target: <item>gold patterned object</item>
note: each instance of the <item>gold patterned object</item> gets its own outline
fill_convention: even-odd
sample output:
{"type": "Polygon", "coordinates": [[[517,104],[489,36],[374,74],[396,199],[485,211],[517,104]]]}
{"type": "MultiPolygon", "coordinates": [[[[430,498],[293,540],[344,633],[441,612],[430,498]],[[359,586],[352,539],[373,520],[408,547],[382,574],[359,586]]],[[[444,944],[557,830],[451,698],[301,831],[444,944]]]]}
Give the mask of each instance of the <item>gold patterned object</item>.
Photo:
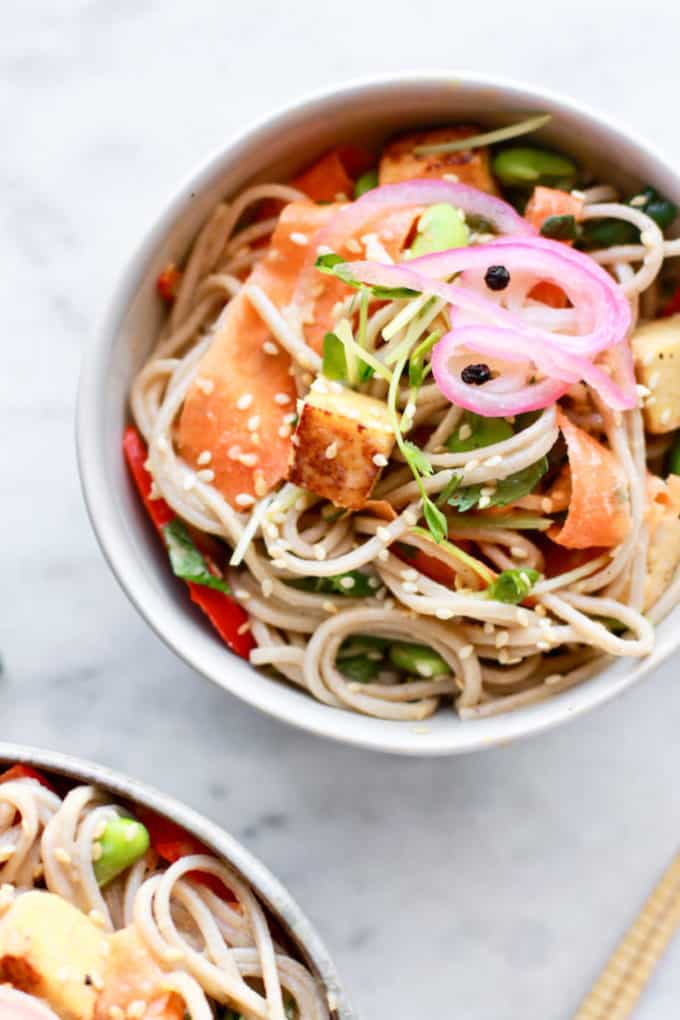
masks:
{"type": "Polygon", "coordinates": [[[680,923],[680,853],[678,853],[644,904],[638,916],[611,956],[603,971],[575,1014],[573,1020],[625,1020],[630,1017],[642,992],[680,923]]]}

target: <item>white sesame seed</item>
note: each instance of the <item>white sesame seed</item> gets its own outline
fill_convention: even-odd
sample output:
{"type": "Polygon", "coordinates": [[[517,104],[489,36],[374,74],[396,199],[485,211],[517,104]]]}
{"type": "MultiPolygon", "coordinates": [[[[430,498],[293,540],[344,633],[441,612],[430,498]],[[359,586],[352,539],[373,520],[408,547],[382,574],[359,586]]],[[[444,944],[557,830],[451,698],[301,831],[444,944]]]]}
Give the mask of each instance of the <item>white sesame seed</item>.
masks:
{"type": "Polygon", "coordinates": [[[474,646],[471,644],[467,644],[460,649],[458,653],[459,659],[463,660],[467,659],[473,655],[474,651],[474,646]]]}
{"type": "Polygon", "coordinates": [[[247,429],[251,432],[255,432],[258,428],[260,424],[260,415],[253,415],[248,419],[247,424],[247,429]]]}
{"type": "Polygon", "coordinates": [[[382,549],[378,552],[377,557],[379,561],[384,562],[388,560],[389,556],[387,549],[382,549]]]}
{"type": "Polygon", "coordinates": [[[557,684],[563,680],[563,676],[558,673],[556,674],[551,674],[545,678],[544,683],[547,686],[551,686],[557,684]]]}
{"type": "Polygon", "coordinates": [[[456,174],[447,172],[442,175],[442,179],[455,183],[459,182],[459,176],[456,174]]]}
{"type": "Polygon", "coordinates": [[[292,429],[290,424],[285,422],[278,428],[278,434],[280,438],[287,438],[291,435],[292,429]]]}
{"type": "Polygon", "coordinates": [[[347,576],[340,579],[340,585],[345,589],[350,589],[354,587],[356,582],[355,581],[355,577],[347,576]]]}
{"type": "Polygon", "coordinates": [[[638,194],[629,200],[628,205],[635,207],[642,207],[646,204],[647,200],[646,196],[642,194],[638,194]]]}
{"type": "Polygon", "coordinates": [[[400,575],[403,580],[410,581],[414,581],[418,580],[419,576],[418,571],[412,568],[408,568],[401,571],[400,575]]]}
{"type": "Polygon", "coordinates": [[[490,496],[486,495],[481,496],[478,502],[479,509],[483,509],[489,506],[491,502],[490,496]]]}
{"type": "Polygon", "coordinates": [[[411,401],[409,401],[406,406],[404,410],[404,416],[407,418],[414,418],[416,411],[416,405],[411,401]]]}
{"type": "Polygon", "coordinates": [[[345,246],[350,253],[358,254],[362,252],[362,247],[358,240],[351,238],[347,241],[345,246]]]}
{"type": "Polygon", "coordinates": [[[472,458],[471,460],[467,462],[464,466],[464,471],[470,471],[474,470],[480,466],[480,460],[476,458],[472,458]]]}
{"type": "Polygon", "coordinates": [[[209,468],[204,468],[197,472],[197,479],[204,482],[209,483],[215,480],[215,471],[209,468]]]}
{"type": "Polygon", "coordinates": [[[282,406],[288,404],[292,399],[290,395],[284,392],[280,392],[275,394],[274,399],[275,403],[282,406]]]}
{"type": "Polygon", "coordinates": [[[649,375],[648,382],[649,392],[655,389],[660,379],[660,371],[654,371],[649,375]]]}
{"type": "Polygon", "coordinates": [[[372,458],[374,465],[380,468],[385,467],[388,463],[387,458],[381,453],[375,453],[372,458]]]}
{"type": "Polygon", "coordinates": [[[510,549],[511,556],[516,559],[523,559],[527,558],[528,554],[527,550],[522,547],[516,546],[511,546],[510,549]]]}
{"type": "Polygon", "coordinates": [[[483,630],[485,634],[489,635],[493,635],[495,631],[494,624],[489,621],[486,621],[483,626],[483,630]]]}
{"type": "Polygon", "coordinates": [[[404,591],[409,594],[415,594],[419,591],[418,586],[415,582],[411,581],[405,581],[402,586],[404,591]]]}
{"type": "Polygon", "coordinates": [[[501,464],[503,460],[502,456],[498,455],[495,455],[485,461],[485,466],[492,468],[497,466],[501,464]]]}
{"type": "Polygon", "coordinates": [[[234,594],[235,598],[241,601],[245,601],[251,597],[249,592],[245,589],[241,588],[234,589],[234,594]]]}
{"type": "Polygon", "coordinates": [[[542,640],[538,640],[536,644],[537,649],[544,651],[550,650],[551,646],[550,642],[542,640]]]}
{"type": "Polygon", "coordinates": [[[206,449],[199,454],[197,458],[197,465],[202,466],[208,465],[212,459],[212,455],[211,451],[206,449]]]}
{"type": "Polygon", "coordinates": [[[292,232],[290,235],[290,239],[292,243],[301,246],[306,246],[309,240],[306,234],[299,232],[292,232]]]}
{"type": "Polygon", "coordinates": [[[553,507],[552,500],[546,497],[541,500],[541,508],[544,513],[548,514],[552,512],[553,507]]]}
{"type": "Polygon", "coordinates": [[[54,856],[57,861],[62,864],[66,865],[70,865],[72,862],[71,857],[66,850],[61,847],[57,847],[54,851],[54,856]]]}
{"type": "Polygon", "coordinates": [[[670,421],[672,412],[670,408],[665,408],[662,412],[660,416],[660,420],[662,424],[666,424],[670,421]]]}
{"type": "Polygon", "coordinates": [[[335,604],[329,600],[325,600],[322,604],[322,608],[326,613],[334,614],[338,612],[338,610],[335,604]]]}
{"type": "Polygon", "coordinates": [[[110,1020],[125,1020],[125,1014],[123,1010],[119,1005],[113,1005],[109,1007],[108,1014],[110,1020]]]}
{"type": "Polygon", "coordinates": [[[499,631],[495,638],[495,645],[497,648],[501,648],[509,643],[509,633],[506,631],[499,631]]]}
{"type": "Polygon", "coordinates": [[[183,482],[183,489],[186,491],[191,491],[195,486],[196,479],[194,475],[186,475],[183,482]]]}
{"type": "Polygon", "coordinates": [[[460,428],[458,434],[458,438],[462,441],[468,440],[472,434],[472,429],[470,425],[465,422],[460,428]]]}
{"type": "Polygon", "coordinates": [[[337,454],[338,450],[338,446],[337,442],[332,442],[326,447],[325,452],[325,458],[331,460],[335,458],[337,454]]]}
{"type": "Polygon", "coordinates": [[[418,517],[416,513],[412,510],[407,510],[403,515],[404,523],[408,526],[413,526],[417,523],[418,517]]]}
{"type": "Polygon", "coordinates": [[[168,441],[164,435],[161,434],[156,438],[155,443],[156,447],[159,452],[164,453],[168,451],[169,447],[168,441]]]}
{"type": "Polygon", "coordinates": [[[126,1012],[127,1020],[143,1020],[146,1010],[146,1003],[142,1000],[135,1000],[129,1004],[126,1012]]]}
{"type": "Polygon", "coordinates": [[[442,620],[446,620],[451,619],[454,615],[453,611],[448,609],[443,608],[439,608],[435,610],[435,615],[438,619],[442,620]]]}
{"type": "Polygon", "coordinates": [[[233,445],[228,449],[228,454],[229,459],[236,460],[240,459],[241,453],[241,447],[238,445],[233,445]]]}
{"type": "Polygon", "coordinates": [[[261,589],[263,594],[265,598],[269,598],[273,591],[273,582],[271,578],[267,577],[262,580],[261,585],[261,589]]]}
{"type": "Polygon", "coordinates": [[[195,381],[197,388],[201,390],[205,395],[211,394],[214,390],[215,383],[212,379],[197,377],[195,381]]]}
{"type": "Polygon", "coordinates": [[[327,552],[323,545],[317,544],[314,548],[314,556],[317,561],[321,561],[325,560],[327,556],[327,552]]]}
{"type": "MultiPolygon", "coordinates": [[[[252,452],[242,454],[239,459],[241,464],[247,467],[254,467],[258,463],[259,457],[257,453],[252,452]]],[[[260,476],[261,482],[262,480],[261,474],[260,476]]],[[[263,493],[259,493],[260,495],[263,493]]]]}
{"type": "Polygon", "coordinates": [[[649,230],[643,230],[640,235],[640,241],[643,246],[648,247],[652,247],[655,243],[655,236],[653,232],[649,230]]]}
{"type": "Polygon", "coordinates": [[[503,648],[498,652],[498,661],[504,665],[509,663],[510,659],[510,655],[507,649],[503,648]]]}
{"type": "Polygon", "coordinates": [[[100,911],[96,909],[89,910],[88,917],[89,919],[95,926],[103,929],[106,925],[106,920],[104,914],[100,911]]]}
{"type": "Polygon", "coordinates": [[[239,410],[247,410],[251,405],[253,401],[253,395],[250,393],[245,393],[240,396],[236,402],[236,408],[239,410]]]}
{"type": "Polygon", "coordinates": [[[523,627],[528,627],[530,621],[530,617],[526,609],[521,608],[517,608],[515,616],[518,624],[523,627]]]}
{"type": "Polygon", "coordinates": [[[266,340],[263,344],[263,350],[267,355],[276,356],[279,352],[279,348],[276,343],[271,340],[266,340]]]}
{"type": "Polygon", "coordinates": [[[546,608],[541,604],[537,604],[534,611],[537,615],[541,617],[545,617],[547,613],[546,608]]]}
{"type": "Polygon", "coordinates": [[[330,388],[333,393],[339,394],[343,392],[344,388],[340,382],[336,380],[330,380],[330,388]]]}
{"type": "Polygon", "coordinates": [[[248,507],[252,506],[256,502],[253,496],[247,493],[241,493],[236,496],[235,501],[238,506],[243,507],[248,507]]]}
{"type": "Polygon", "coordinates": [[[386,543],[391,542],[392,538],[391,534],[388,529],[383,526],[378,526],[376,531],[376,535],[381,541],[386,543]]]}

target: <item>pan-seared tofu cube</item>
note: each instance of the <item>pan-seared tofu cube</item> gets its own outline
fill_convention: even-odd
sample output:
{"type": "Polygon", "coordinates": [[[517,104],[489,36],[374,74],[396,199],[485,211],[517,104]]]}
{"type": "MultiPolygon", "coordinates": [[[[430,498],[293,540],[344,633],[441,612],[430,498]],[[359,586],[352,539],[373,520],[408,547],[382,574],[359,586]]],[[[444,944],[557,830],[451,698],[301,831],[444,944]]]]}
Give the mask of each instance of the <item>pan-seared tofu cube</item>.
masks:
{"type": "Polygon", "coordinates": [[[645,426],[650,433],[657,434],[665,433],[680,428],[680,314],[646,323],[636,329],[632,338],[632,345],[637,381],[649,389],[650,393],[643,400],[645,426]]]}
{"type": "Polygon", "coordinates": [[[295,484],[347,509],[359,510],[369,497],[382,466],[387,463],[394,443],[394,436],[387,407],[383,402],[323,380],[317,380],[304,402],[294,437],[288,479],[295,484]]]}
{"type": "Polygon", "coordinates": [[[460,182],[496,195],[497,190],[491,170],[488,148],[484,147],[445,153],[417,154],[414,149],[420,146],[455,141],[478,134],[483,129],[474,125],[457,125],[453,126],[404,134],[387,144],[382,153],[379,168],[379,184],[383,185],[421,178],[441,178],[453,175],[460,182]]]}
{"type": "Polygon", "coordinates": [[[98,990],[102,983],[108,947],[106,934],[92,923],[86,915],[57,895],[42,891],[33,891],[17,897],[0,921],[0,983],[6,982],[20,990],[45,1000],[62,1020],[94,1020],[98,990]]]}
{"type": "Polygon", "coordinates": [[[647,572],[644,597],[644,610],[650,609],[662,595],[670,583],[680,562],[680,519],[670,514],[659,522],[651,535],[647,555],[647,572]]]}

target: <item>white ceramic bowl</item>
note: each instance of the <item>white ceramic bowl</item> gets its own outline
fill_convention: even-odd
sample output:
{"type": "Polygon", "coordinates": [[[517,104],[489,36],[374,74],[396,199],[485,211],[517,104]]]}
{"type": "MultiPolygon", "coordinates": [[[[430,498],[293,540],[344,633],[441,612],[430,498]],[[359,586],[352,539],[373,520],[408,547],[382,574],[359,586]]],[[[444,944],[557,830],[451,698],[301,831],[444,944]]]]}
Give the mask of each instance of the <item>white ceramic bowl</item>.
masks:
{"type": "Polygon", "coordinates": [[[546,729],[605,702],[643,677],[680,644],[680,608],[659,627],[655,653],[645,660],[617,661],[593,680],[535,706],[483,720],[461,722],[450,707],[444,707],[424,726],[380,720],[325,706],[299,690],[267,677],[229,653],[177,584],[128,479],[120,451],[130,382],[149,352],[161,315],[154,282],[163,265],[184,255],[204,218],[221,197],[233,195],[253,180],[284,180],[337,142],[376,142],[404,128],[471,119],[491,126],[516,121],[529,112],[545,111],[554,115],[551,124],[532,139],[555,145],[584,162],[601,178],[630,191],[648,182],[680,204],[680,177],[649,145],[590,111],[544,91],[468,75],[436,74],[410,75],[353,83],[314,97],[275,114],[226,145],[184,182],[131,257],[102,325],[86,356],[80,384],[77,435],[81,478],[90,516],[102,548],[123,589],[156,632],[193,668],[247,702],[287,722],[323,736],[379,750],[416,755],[448,754],[480,749],[546,729]]]}
{"type": "Polygon", "coordinates": [[[255,893],[278,927],[289,939],[291,951],[316,975],[334,1006],[330,1020],[358,1020],[342,987],[335,968],[320,938],[297,904],[264,865],[224,830],[198,813],[156,790],[102,766],[52,751],[11,744],[0,743],[0,773],[15,763],[33,766],[57,781],[62,778],[78,783],[95,785],[135,804],[141,805],[167,817],[195,836],[234,868],[255,893]]]}

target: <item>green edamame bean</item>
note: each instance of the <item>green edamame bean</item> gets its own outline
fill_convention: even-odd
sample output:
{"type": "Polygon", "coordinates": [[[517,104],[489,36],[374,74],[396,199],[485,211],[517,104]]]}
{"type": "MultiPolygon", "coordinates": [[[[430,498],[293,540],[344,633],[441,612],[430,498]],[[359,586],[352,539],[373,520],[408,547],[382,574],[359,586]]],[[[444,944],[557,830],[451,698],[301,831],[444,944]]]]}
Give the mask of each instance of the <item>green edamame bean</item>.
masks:
{"type": "Polygon", "coordinates": [[[530,187],[538,184],[558,185],[566,189],[572,188],[577,178],[578,170],[576,164],[570,159],[558,153],[529,146],[512,146],[498,151],[493,161],[493,171],[503,185],[530,187]]]}
{"type": "Polygon", "coordinates": [[[389,641],[383,638],[366,635],[355,635],[345,640],[340,647],[337,657],[339,660],[367,654],[374,658],[388,647],[389,641]]]}
{"type": "Polygon", "coordinates": [[[424,645],[405,643],[396,643],[391,646],[389,654],[391,662],[399,669],[423,678],[430,678],[450,674],[450,668],[444,659],[432,649],[424,645]]]}
{"type": "Polygon", "coordinates": [[[469,233],[462,211],[447,203],[439,203],[429,207],[421,216],[418,223],[416,236],[409,250],[409,256],[414,257],[454,248],[466,246],[469,242],[469,233]]]}
{"type": "Polygon", "coordinates": [[[676,475],[680,475],[680,432],[678,432],[675,437],[674,441],[669,452],[667,464],[668,468],[668,473],[676,475]]]}
{"type": "MultiPolygon", "coordinates": [[[[644,204],[635,203],[656,222],[659,227],[663,230],[670,226],[678,213],[677,205],[661,196],[653,187],[648,186],[640,193],[645,199],[644,204]]],[[[634,196],[634,201],[637,197],[638,196],[634,196]]]]}
{"type": "Polygon", "coordinates": [[[379,661],[370,658],[366,655],[357,655],[337,661],[337,668],[344,676],[353,681],[360,683],[367,683],[374,679],[379,673],[381,664],[379,661]]]}
{"type": "Polygon", "coordinates": [[[354,198],[357,199],[367,192],[374,189],[378,186],[378,173],[377,169],[371,169],[360,176],[357,180],[354,187],[354,198]]]}
{"type": "Polygon", "coordinates": [[[100,887],[104,886],[141,858],[149,848],[150,842],[149,834],[145,826],[131,818],[118,816],[109,820],[104,831],[93,846],[101,848],[93,854],[95,877],[100,887]]]}

